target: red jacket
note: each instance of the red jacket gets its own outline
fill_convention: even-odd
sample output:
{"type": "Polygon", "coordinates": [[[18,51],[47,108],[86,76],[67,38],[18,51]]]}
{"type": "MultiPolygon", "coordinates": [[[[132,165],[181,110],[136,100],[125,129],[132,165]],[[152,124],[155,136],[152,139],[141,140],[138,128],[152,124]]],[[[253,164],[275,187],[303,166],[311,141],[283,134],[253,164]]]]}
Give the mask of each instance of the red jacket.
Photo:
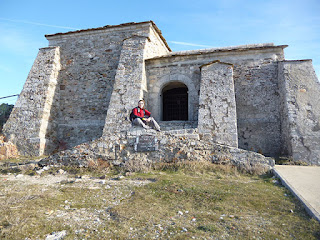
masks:
{"type": "Polygon", "coordinates": [[[133,114],[138,118],[142,118],[146,116],[146,117],[150,117],[151,115],[151,114],[148,110],[144,109],[139,109],[141,108],[137,107],[133,109],[133,114]],[[144,113],[145,111],[145,115],[144,113]]]}

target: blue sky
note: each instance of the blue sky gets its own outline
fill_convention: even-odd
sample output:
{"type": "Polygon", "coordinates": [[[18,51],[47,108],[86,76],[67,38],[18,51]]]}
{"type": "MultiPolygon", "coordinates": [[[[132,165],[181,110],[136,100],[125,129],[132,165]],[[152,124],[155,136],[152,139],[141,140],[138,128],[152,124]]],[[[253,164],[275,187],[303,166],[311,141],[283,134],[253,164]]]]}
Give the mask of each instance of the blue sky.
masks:
{"type": "MultiPolygon", "coordinates": [[[[213,47],[221,47],[248,44],[273,42],[277,45],[289,44],[285,51],[286,59],[313,59],[313,64],[319,79],[320,69],[320,0],[314,0],[227,0],[201,0],[195,1],[183,0],[144,1],[146,0],[126,1],[93,0],[89,1],[79,0],[75,1],[57,0],[53,1],[27,0],[0,0],[0,78],[1,84],[0,97],[16,94],[20,93],[39,48],[49,45],[43,35],[70,31],[76,29],[84,29],[131,22],[137,22],[153,20],[157,25],[173,51],[189,50],[213,47]]],[[[15,104],[16,98],[0,99],[0,103],[15,104]]]]}

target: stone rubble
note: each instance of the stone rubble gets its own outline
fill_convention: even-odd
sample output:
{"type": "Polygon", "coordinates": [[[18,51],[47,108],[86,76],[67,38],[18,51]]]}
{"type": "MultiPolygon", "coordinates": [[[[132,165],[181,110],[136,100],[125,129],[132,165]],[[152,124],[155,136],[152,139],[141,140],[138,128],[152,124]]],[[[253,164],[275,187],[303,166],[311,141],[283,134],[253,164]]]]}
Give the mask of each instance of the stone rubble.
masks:
{"type": "Polygon", "coordinates": [[[248,171],[261,168],[261,172],[269,171],[274,165],[274,160],[257,153],[219,144],[202,139],[195,129],[191,134],[190,130],[184,130],[177,136],[170,131],[158,132],[151,130],[147,130],[137,127],[133,127],[127,133],[127,137],[121,140],[121,144],[115,149],[110,148],[110,143],[101,138],[88,143],[81,144],[74,148],[56,153],[39,161],[39,166],[58,165],[73,165],[87,167],[91,164],[99,165],[99,161],[106,162],[124,167],[128,171],[141,171],[149,169],[155,163],[177,163],[187,161],[206,161],[219,164],[236,166],[240,169],[248,171]],[[158,140],[159,148],[157,151],[142,152],[135,152],[134,147],[136,142],[136,138],[142,134],[148,134],[153,136],[158,140]],[[198,135],[198,139],[192,138],[191,142],[188,135],[198,135]]]}
{"type": "Polygon", "coordinates": [[[5,142],[5,138],[4,136],[0,136],[0,161],[12,158],[17,158],[18,156],[18,151],[17,146],[10,142],[5,142]]]}

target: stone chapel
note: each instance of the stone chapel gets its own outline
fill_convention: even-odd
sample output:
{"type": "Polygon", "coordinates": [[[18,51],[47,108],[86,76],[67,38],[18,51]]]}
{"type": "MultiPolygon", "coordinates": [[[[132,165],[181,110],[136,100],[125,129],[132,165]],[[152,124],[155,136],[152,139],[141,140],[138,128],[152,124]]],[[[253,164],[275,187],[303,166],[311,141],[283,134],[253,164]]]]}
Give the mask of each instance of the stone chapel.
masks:
{"type": "MultiPolygon", "coordinates": [[[[101,156],[106,156],[125,161],[134,155],[135,138],[140,134],[144,134],[142,130],[133,129],[129,120],[130,110],[136,106],[139,99],[146,100],[146,107],[160,124],[163,131],[155,139],[160,150],[144,153],[151,159],[169,156],[161,153],[162,148],[176,157],[192,158],[205,142],[202,152],[209,149],[210,144],[228,147],[230,151],[253,152],[261,154],[266,157],[286,156],[309,164],[320,165],[320,85],[312,65],[312,60],[286,60],[284,54],[287,45],[258,44],[176,52],[172,52],[161,32],[152,20],[138,23],[128,23],[97,28],[46,35],[50,46],[40,49],[15,106],[8,121],[4,127],[5,136],[17,146],[20,154],[34,156],[49,155],[60,150],[77,149],[82,145],[93,146],[101,156]],[[180,147],[185,152],[173,151],[174,141],[164,137],[170,135],[184,142],[180,147]],[[129,136],[134,136],[132,142],[129,136]]],[[[217,151],[208,154],[212,157],[217,151]]]]}

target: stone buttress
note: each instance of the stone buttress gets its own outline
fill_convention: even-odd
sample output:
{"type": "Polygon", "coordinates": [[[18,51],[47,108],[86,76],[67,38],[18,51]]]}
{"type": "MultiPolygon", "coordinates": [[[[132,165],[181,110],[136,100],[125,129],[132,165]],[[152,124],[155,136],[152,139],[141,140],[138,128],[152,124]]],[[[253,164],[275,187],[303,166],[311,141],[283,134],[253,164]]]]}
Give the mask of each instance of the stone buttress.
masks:
{"type": "Polygon", "coordinates": [[[219,61],[214,61],[214,62],[207,64],[201,66],[201,80],[200,85],[199,108],[198,125],[199,133],[205,137],[205,135],[214,142],[234,147],[238,147],[237,125],[236,108],[235,96],[233,78],[233,64],[223,63],[219,61]]]}
{"type": "Polygon", "coordinates": [[[38,156],[44,154],[46,148],[50,148],[55,135],[54,130],[48,140],[47,134],[52,130],[54,123],[50,117],[51,106],[52,106],[56,90],[58,76],[60,68],[60,51],[59,47],[48,47],[40,49],[35,61],[29,74],[23,89],[11,114],[9,119],[5,125],[3,130],[9,141],[10,141],[17,145],[20,155],[38,156]]]}
{"type": "Polygon", "coordinates": [[[130,112],[137,104],[140,99],[147,99],[147,87],[145,69],[145,59],[161,53],[167,53],[168,51],[158,38],[156,38],[153,30],[151,27],[148,36],[136,35],[123,40],[123,43],[118,67],[116,73],[114,86],[109,105],[102,137],[106,141],[110,141],[110,153],[112,154],[114,147],[117,146],[126,144],[125,136],[131,125],[129,118],[130,112]],[[156,51],[152,48],[159,49],[156,51]]]}
{"type": "Polygon", "coordinates": [[[292,156],[294,161],[301,161],[316,165],[320,165],[320,98],[320,84],[313,68],[311,60],[300,60],[296,61],[285,61],[279,62],[279,79],[282,101],[282,136],[285,155],[292,156]]]}

